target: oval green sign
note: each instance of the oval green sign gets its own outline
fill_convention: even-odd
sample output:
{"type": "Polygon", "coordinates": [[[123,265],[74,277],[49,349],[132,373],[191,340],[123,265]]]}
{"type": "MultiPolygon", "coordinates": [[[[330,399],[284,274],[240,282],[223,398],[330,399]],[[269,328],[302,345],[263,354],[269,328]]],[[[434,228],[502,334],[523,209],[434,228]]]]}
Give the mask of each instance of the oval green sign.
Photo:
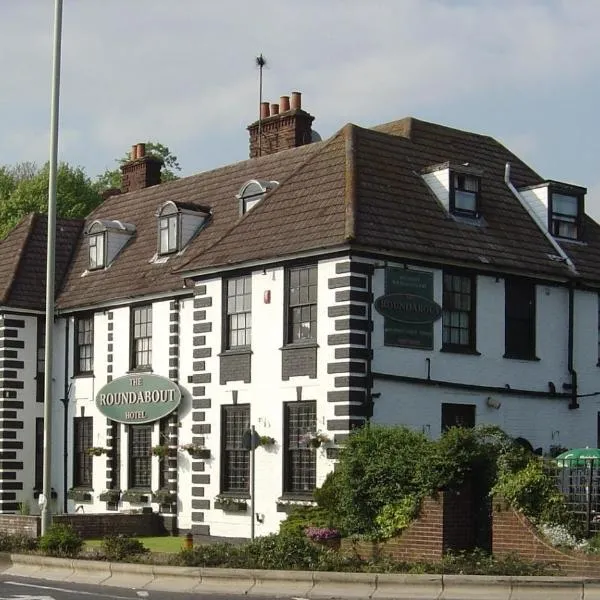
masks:
{"type": "Polygon", "coordinates": [[[123,376],[115,379],[101,388],[96,396],[96,405],[100,412],[108,418],[121,423],[130,424],[141,424],[155,421],[169,414],[179,406],[181,399],[181,392],[177,384],[166,378],[158,375],[141,373],[123,376]]]}
{"type": "Polygon", "coordinates": [[[400,293],[392,293],[378,297],[375,301],[374,305],[376,310],[385,317],[402,323],[417,324],[428,324],[434,322],[441,317],[442,309],[436,302],[425,297],[412,294],[400,293]]]}

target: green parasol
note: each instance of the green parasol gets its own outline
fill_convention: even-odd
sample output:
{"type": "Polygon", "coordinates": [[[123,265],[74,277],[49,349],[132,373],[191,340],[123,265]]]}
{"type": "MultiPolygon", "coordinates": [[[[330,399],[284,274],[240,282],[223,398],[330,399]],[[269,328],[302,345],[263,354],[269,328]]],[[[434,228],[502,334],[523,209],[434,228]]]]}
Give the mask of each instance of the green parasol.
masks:
{"type": "Polygon", "coordinates": [[[589,465],[598,460],[596,464],[600,465],[600,449],[596,448],[585,448],[580,448],[572,449],[562,453],[555,458],[559,467],[572,467],[570,468],[583,467],[589,465]]]}

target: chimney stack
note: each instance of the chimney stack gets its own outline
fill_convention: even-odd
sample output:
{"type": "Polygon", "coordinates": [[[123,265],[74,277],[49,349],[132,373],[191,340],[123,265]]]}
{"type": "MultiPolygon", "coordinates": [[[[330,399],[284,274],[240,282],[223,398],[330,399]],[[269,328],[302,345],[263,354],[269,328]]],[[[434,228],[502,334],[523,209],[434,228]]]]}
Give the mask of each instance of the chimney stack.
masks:
{"type": "Polygon", "coordinates": [[[313,142],[312,124],[314,117],[302,109],[301,92],[294,91],[291,96],[281,96],[278,103],[262,102],[260,106],[260,121],[255,122],[248,126],[250,137],[250,158],[258,157],[260,148],[260,156],[266,156],[284,150],[301,146],[313,142]],[[262,138],[259,145],[259,132],[262,138]]]}
{"type": "Polygon", "coordinates": [[[162,159],[152,155],[146,155],[146,145],[142,143],[132,145],[131,155],[131,159],[121,166],[122,176],[121,192],[125,193],[142,189],[152,186],[160,184],[161,180],[161,170],[163,163],[162,159]]]}

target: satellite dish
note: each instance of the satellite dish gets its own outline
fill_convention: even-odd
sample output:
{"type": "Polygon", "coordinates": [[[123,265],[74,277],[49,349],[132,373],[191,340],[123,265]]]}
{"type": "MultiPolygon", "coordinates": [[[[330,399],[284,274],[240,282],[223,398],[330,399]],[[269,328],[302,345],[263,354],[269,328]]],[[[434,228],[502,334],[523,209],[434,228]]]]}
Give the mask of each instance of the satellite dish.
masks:
{"type": "Polygon", "coordinates": [[[311,142],[318,142],[322,141],[322,137],[321,136],[317,131],[313,130],[311,130],[311,142]]]}

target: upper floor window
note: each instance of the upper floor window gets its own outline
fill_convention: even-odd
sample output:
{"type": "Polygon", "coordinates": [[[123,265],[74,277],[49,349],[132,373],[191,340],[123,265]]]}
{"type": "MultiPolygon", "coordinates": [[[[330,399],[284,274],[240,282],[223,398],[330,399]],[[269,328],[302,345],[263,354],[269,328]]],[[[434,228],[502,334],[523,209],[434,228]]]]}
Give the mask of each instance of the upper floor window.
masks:
{"type": "Polygon", "coordinates": [[[262,200],[268,191],[278,186],[278,182],[274,181],[266,181],[250,180],[242,186],[236,197],[240,202],[240,214],[244,214],[247,212],[262,200]]]}
{"type": "Polygon", "coordinates": [[[287,273],[287,322],[286,343],[293,343],[310,340],[316,340],[317,332],[317,265],[290,268],[287,273]]]}
{"type": "Polygon", "coordinates": [[[100,224],[101,223],[94,223],[90,228],[88,234],[89,268],[90,270],[104,268],[106,264],[105,245],[105,237],[106,233],[100,224]]]}
{"type": "Polygon", "coordinates": [[[242,347],[249,347],[251,344],[251,275],[228,279],[226,284],[226,349],[232,349],[242,347]]]}
{"type": "Polygon", "coordinates": [[[159,254],[167,254],[177,252],[180,248],[179,240],[180,234],[180,216],[176,205],[171,202],[167,202],[162,208],[159,214],[159,254]]]}
{"type": "Polygon", "coordinates": [[[480,178],[474,175],[455,172],[451,172],[450,201],[450,212],[454,214],[471,217],[477,217],[479,212],[480,192],[480,178]]]}
{"type": "Polygon", "coordinates": [[[550,215],[550,227],[552,235],[563,238],[572,239],[580,239],[583,213],[583,196],[561,193],[557,191],[551,190],[550,195],[549,211],[550,215]]]}
{"type": "Polygon", "coordinates": [[[532,360],[536,359],[536,307],[535,294],[536,286],[532,282],[515,278],[506,278],[505,286],[505,357],[532,360]]]}
{"type": "Polygon", "coordinates": [[[443,279],[442,344],[443,350],[458,351],[475,351],[475,280],[472,276],[444,272],[443,279]]]}
{"type": "Polygon", "coordinates": [[[131,325],[132,339],[132,369],[146,369],[151,367],[152,355],[152,305],[147,306],[139,306],[132,309],[131,325]]]}
{"type": "Polygon", "coordinates": [[[93,372],[93,355],[94,333],[94,319],[92,315],[80,318],[78,318],[76,322],[75,368],[76,374],[89,373],[93,372]]]}

